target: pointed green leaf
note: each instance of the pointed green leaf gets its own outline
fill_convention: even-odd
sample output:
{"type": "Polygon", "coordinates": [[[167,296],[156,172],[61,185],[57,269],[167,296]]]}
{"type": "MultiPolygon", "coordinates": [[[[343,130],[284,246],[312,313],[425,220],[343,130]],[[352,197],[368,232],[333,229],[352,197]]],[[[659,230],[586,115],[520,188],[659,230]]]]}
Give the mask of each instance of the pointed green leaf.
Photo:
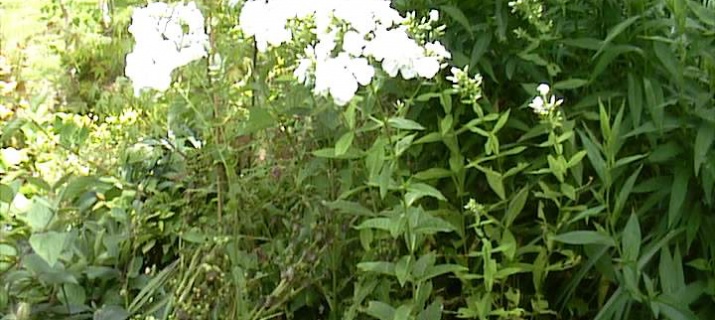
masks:
{"type": "Polygon", "coordinates": [[[517,192],[517,194],[510,200],[503,222],[506,228],[509,228],[518,215],[522,212],[528,198],[529,192],[529,187],[527,186],[517,192]]]}
{"type": "Polygon", "coordinates": [[[392,127],[397,129],[410,130],[422,130],[426,129],[423,126],[416,122],[412,120],[407,119],[400,117],[394,117],[389,119],[388,120],[388,124],[392,127]]]}
{"type": "Polygon", "coordinates": [[[473,31],[471,27],[470,21],[467,17],[462,11],[462,10],[455,6],[449,5],[440,6],[440,10],[444,12],[449,16],[456,22],[460,24],[464,29],[466,31],[473,37],[473,31]]]}
{"type": "Polygon", "coordinates": [[[443,307],[442,303],[438,301],[435,301],[431,304],[425,309],[418,314],[417,319],[418,320],[441,320],[443,307]]]}
{"type": "Polygon", "coordinates": [[[396,263],[394,269],[395,275],[401,287],[403,287],[408,280],[409,272],[411,268],[411,261],[412,257],[408,255],[405,255],[396,263]]]}
{"type": "Polygon", "coordinates": [[[344,155],[352,145],[353,140],[355,136],[355,134],[353,131],[349,131],[344,134],[340,137],[336,143],[335,148],[335,155],[336,157],[344,155]]]}
{"type": "Polygon", "coordinates": [[[588,84],[590,80],[574,78],[570,78],[570,79],[565,80],[554,83],[553,88],[559,90],[570,90],[582,87],[588,84]]]}
{"type": "Polygon", "coordinates": [[[608,246],[615,246],[615,241],[609,236],[598,232],[592,231],[573,231],[554,236],[553,240],[564,243],[577,245],[592,244],[600,244],[608,246]]]}
{"type": "Polygon", "coordinates": [[[454,274],[466,272],[469,270],[461,265],[451,264],[442,264],[440,265],[431,266],[426,269],[424,275],[417,281],[426,281],[438,276],[448,273],[454,273],[454,274]]]}
{"type": "Polygon", "coordinates": [[[391,306],[383,302],[377,301],[370,301],[366,310],[365,311],[367,314],[378,319],[383,320],[394,320],[396,310],[391,306]]]}
{"type": "Polygon", "coordinates": [[[594,58],[600,54],[614,39],[640,18],[640,16],[633,16],[621,22],[610,30],[609,31],[606,38],[604,39],[599,48],[599,49],[594,56],[594,58]]]}
{"type": "Polygon", "coordinates": [[[390,262],[380,261],[374,262],[362,262],[357,264],[358,269],[364,272],[372,272],[377,273],[394,276],[395,274],[395,264],[390,262]]]}
{"type": "Polygon", "coordinates": [[[698,131],[695,139],[694,152],[694,171],[697,178],[702,164],[706,161],[708,152],[712,151],[711,150],[711,146],[715,140],[715,124],[710,123],[706,122],[702,122],[698,129],[698,131]]]}
{"type": "Polygon", "coordinates": [[[100,309],[95,312],[93,316],[93,320],[125,320],[130,317],[130,313],[118,306],[112,305],[105,305],[100,309]]]}
{"type": "Polygon", "coordinates": [[[629,219],[623,232],[622,238],[622,242],[623,260],[628,261],[637,261],[640,253],[640,248],[642,239],[641,234],[640,226],[638,221],[638,217],[632,213],[629,219]]]}
{"type": "Polygon", "coordinates": [[[67,237],[67,233],[61,233],[54,231],[50,231],[42,233],[35,233],[30,236],[29,242],[33,250],[48,263],[51,268],[56,263],[64,249],[67,237]]]}
{"type": "Polygon", "coordinates": [[[636,181],[641,170],[643,166],[640,166],[626,181],[623,185],[617,196],[611,219],[613,224],[618,220],[623,209],[636,181]]]}
{"type": "Polygon", "coordinates": [[[407,206],[411,206],[415,201],[424,197],[431,197],[435,198],[439,200],[446,201],[446,199],[439,190],[427,184],[423,183],[412,183],[407,188],[407,192],[405,195],[405,199],[407,206]]]}
{"type": "Polygon", "coordinates": [[[674,175],[673,184],[671,189],[671,193],[668,212],[668,226],[672,228],[682,215],[681,211],[687,195],[690,175],[684,166],[677,166],[674,175]]]}

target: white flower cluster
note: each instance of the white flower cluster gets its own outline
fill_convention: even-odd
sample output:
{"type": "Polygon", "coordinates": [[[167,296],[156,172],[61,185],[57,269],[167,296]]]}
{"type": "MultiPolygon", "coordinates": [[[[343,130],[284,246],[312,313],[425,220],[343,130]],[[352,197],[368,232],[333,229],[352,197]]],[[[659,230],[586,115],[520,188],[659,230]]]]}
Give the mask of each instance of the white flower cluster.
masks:
{"type": "Polygon", "coordinates": [[[460,69],[455,67],[451,68],[451,75],[445,78],[453,83],[453,87],[461,96],[464,103],[474,103],[482,97],[482,89],[481,89],[483,81],[481,74],[477,73],[471,78],[469,74],[469,66],[467,65],[462,69],[460,69]]]}
{"type": "Polygon", "coordinates": [[[539,93],[539,96],[535,97],[529,105],[530,109],[531,107],[535,113],[543,116],[549,114],[564,102],[562,98],[557,100],[555,96],[551,94],[551,89],[549,85],[545,83],[541,83],[537,88],[537,92],[539,93]]]}
{"type": "MultiPolygon", "coordinates": [[[[404,23],[406,19],[390,6],[390,0],[316,0],[306,1],[284,0],[248,0],[242,8],[239,20],[239,26],[247,36],[254,36],[259,51],[264,52],[271,46],[279,46],[292,40],[293,35],[288,23],[292,21],[310,21],[314,26],[310,31],[317,41],[305,48],[304,54],[293,74],[301,83],[314,85],[313,92],[319,95],[331,95],[336,104],[344,105],[351,101],[360,85],[364,86],[370,83],[375,74],[375,69],[370,62],[379,62],[386,73],[395,78],[399,72],[405,80],[418,77],[433,78],[444,65],[443,61],[452,56],[439,41],[421,44],[410,37],[407,27],[404,23]]],[[[438,11],[431,11],[429,23],[434,23],[439,19],[438,11]]]]}
{"type": "Polygon", "coordinates": [[[168,4],[160,2],[153,2],[142,8],[134,8],[131,25],[128,30],[134,37],[136,43],[133,51],[126,56],[126,63],[125,74],[132,82],[136,96],[144,89],[167,90],[171,84],[171,72],[175,69],[206,56],[207,52],[208,38],[204,29],[204,18],[194,2],[186,4],[168,4]]]}

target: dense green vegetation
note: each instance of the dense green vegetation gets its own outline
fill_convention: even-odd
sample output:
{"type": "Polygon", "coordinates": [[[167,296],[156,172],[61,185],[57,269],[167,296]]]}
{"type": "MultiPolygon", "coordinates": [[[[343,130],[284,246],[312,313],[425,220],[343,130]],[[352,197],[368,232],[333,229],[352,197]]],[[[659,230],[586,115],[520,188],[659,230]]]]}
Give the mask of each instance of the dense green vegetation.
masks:
{"type": "Polygon", "coordinates": [[[292,76],[310,33],[294,25],[295,42],[263,50],[236,24],[245,1],[197,0],[209,33],[208,57],[174,70],[170,89],[136,94],[125,74],[125,58],[136,42],[128,30],[133,8],[147,5],[144,0],[0,0],[0,319],[242,319],[702,319],[715,319],[715,2],[707,0],[514,0],[394,0],[391,5],[402,13],[415,12],[415,26],[437,9],[443,27],[409,29],[421,41],[442,41],[452,57],[433,79],[390,77],[382,70],[344,106],[316,95],[292,76]],[[539,96],[560,106],[540,113],[534,111],[539,96]]]}

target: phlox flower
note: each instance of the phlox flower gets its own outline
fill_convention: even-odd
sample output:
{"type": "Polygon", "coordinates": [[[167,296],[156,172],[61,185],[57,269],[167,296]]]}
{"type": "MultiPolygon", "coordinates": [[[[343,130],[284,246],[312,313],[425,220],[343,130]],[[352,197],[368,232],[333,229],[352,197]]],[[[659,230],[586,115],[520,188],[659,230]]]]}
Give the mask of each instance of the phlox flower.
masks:
{"type": "Polygon", "coordinates": [[[133,36],[136,43],[133,51],[126,56],[125,74],[132,82],[136,96],[146,88],[164,91],[170,87],[171,81],[171,72],[177,68],[204,57],[207,55],[208,37],[205,33],[203,16],[194,2],[172,5],[160,2],[153,2],[142,8],[135,8],[132,15],[132,23],[129,27],[129,31],[133,36]]]}
{"type": "MultiPolygon", "coordinates": [[[[369,85],[376,71],[371,62],[377,63],[391,78],[401,74],[403,79],[432,78],[445,66],[444,61],[452,56],[439,41],[422,44],[413,39],[408,31],[409,20],[392,8],[390,0],[316,0],[306,1],[284,0],[247,0],[241,10],[239,25],[245,35],[254,37],[259,51],[264,52],[271,46],[279,46],[292,41],[293,36],[287,25],[295,19],[297,23],[307,22],[311,27],[310,31],[316,39],[306,48],[304,56],[299,56],[293,74],[300,83],[313,86],[313,92],[318,95],[331,95],[336,104],[345,105],[352,99],[360,86],[369,85]]],[[[439,20],[439,11],[432,10],[429,17],[430,23],[439,20]]]]}
{"type": "Polygon", "coordinates": [[[287,9],[276,4],[275,1],[270,2],[266,2],[262,0],[252,0],[246,2],[241,11],[239,18],[239,25],[243,31],[248,36],[254,36],[257,48],[261,52],[265,52],[269,45],[278,46],[292,39],[292,33],[286,26],[287,20],[289,16],[287,9]]]}
{"type": "Polygon", "coordinates": [[[351,30],[345,33],[343,37],[343,45],[342,47],[344,51],[354,56],[359,56],[362,54],[363,50],[367,43],[367,42],[363,36],[357,32],[351,30]]]}
{"type": "Polygon", "coordinates": [[[535,113],[544,116],[549,114],[552,112],[558,107],[563,104],[563,99],[557,99],[554,95],[550,95],[551,89],[549,85],[545,83],[541,83],[536,89],[539,95],[534,98],[529,105],[535,113]]]}
{"type": "Polygon", "coordinates": [[[543,83],[539,85],[536,90],[541,96],[545,96],[550,92],[550,88],[548,84],[544,83],[543,83]]]}
{"type": "Polygon", "coordinates": [[[359,87],[358,84],[363,85],[369,84],[374,74],[374,69],[365,58],[354,58],[345,53],[342,53],[334,58],[329,58],[323,61],[318,61],[315,73],[315,82],[314,93],[321,95],[330,94],[337,105],[345,105],[353,98],[359,87]]]}

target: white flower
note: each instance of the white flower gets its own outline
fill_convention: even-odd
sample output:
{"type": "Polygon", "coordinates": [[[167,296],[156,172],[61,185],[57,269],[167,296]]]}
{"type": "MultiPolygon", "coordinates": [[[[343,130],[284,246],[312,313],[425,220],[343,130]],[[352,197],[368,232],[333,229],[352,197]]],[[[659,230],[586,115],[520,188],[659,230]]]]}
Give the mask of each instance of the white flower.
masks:
{"type": "Polygon", "coordinates": [[[439,19],[439,11],[435,10],[431,10],[429,13],[429,21],[432,22],[437,22],[439,19]]]}
{"type": "Polygon", "coordinates": [[[352,74],[356,80],[359,84],[364,86],[368,85],[371,81],[375,73],[374,68],[369,64],[367,59],[363,58],[350,58],[346,62],[346,67],[352,74]]]}
{"type": "Polygon", "coordinates": [[[369,84],[374,74],[374,70],[365,58],[355,58],[351,57],[346,53],[341,53],[337,57],[318,62],[316,68],[314,93],[325,96],[328,92],[332,97],[335,103],[342,106],[348,103],[353,98],[359,87],[358,84],[363,85],[369,84]]]}
{"type": "Polygon", "coordinates": [[[299,62],[298,66],[294,71],[294,77],[302,84],[307,84],[310,69],[313,67],[313,61],[310,59],[304,58],[299,60],[299,62]]]}
{"type": "Polygon", "coordinates": [[[169,5],[161,2],[149,3],[145,8],[135,8],[132,15],[132,23],[129,27],[129,31],[134,37],[136,43],[133,51],[126,56],[126,63],[125,74],[132,81],[136,96],[144,89],[167,90],[171,83],[171,73],[174,69],[186,65],[207,55],[208,38],[204,30],[204,18],[193,1],[186,4],[169,5]]]}
{"type": "Polygon", "coordinates": [[[542,83],[537,87],[537,91],[539,94],[539,96],[535,97],[529,105],[533,110],[536,113],[540,115],[547,115],[554,111],[558,107],[563,104],[563,99],[557,99],[554,95],[550,95],[550,88],[548,84],[542,83]]]}
{"type": "Polygon", "coordinates": [[[360,56],[367,42],[363,36],[354,31],[349,31],[344,34],[343,39],[343,50],[348,53],[354,56],[360,56]]]}
{"type": "Polygon", "coordinates": [[[8,148],[0,149],[0,155],[4,163],[9,166],[16,166],[23,162],[28,160],[28,158],[26,150],[18,150],[9,146],[8,148]]]}
{"type": "MultiPolygon", "coordinates": [[[[265,51],[271,46],[279,46],[292,41],[292,33],[288,26],[295,22],[299,24],[306,21],[315,40],[308,45],[303,56],[299,56],[292,75],[301,83],[312,86],[315,95],[330,95],[338,105],[345,105],[353,98],[359,87],[369,85],[376,72],[371,62],[379,63],[391,78],[401,74],[404,79],[420,78],[432,78],[445,66],[444,61],[452,56],[440,42],[419,43],[411,37],[404,22],[410,20],[391,7],[391,0],[316,0],[306,1],[284,0],[247,0],[241,10],[239,25],[245,35],[254,37],[259,51],[265,51]]],[[[439,12],[433,9],[430,13],[430,21],[439,20],[439,12]]]]}
{"type": "Polygon", "coordinates": [[[437,73],[440,69],[440,63],[438,59],[434,57],[421,57],[416,60],[414,66],[416,73],[421,77],[429,79],[433,78],[437,73]]]}
{"type": "Polygon", "coordinates": [[[542,96],[546,96],[550,91],[550,86],[544,82],[537,87],[537,92],[542,96]]]}
{"type": "Polygon", "coordinates": [[[438,57],[440,59],[451,59],[451,53],[438,41],[437,41],[430,43],[426,43],[425,46],[426,51],[432,56],[438,57]]]}
{"type": "Polygon", "coordinates": [[[275,1],[267,2],[260,0],[253,0],[245,2],[239,17],[239,25],[243,31],[248,36],[254,36],[258,50],[262,52],[266,51],[269,45],[278,46],[285,42],[291,41],[292,36],[291,31],[287,29],[286,24],[290,14],[287,8],[277,5],[275,1]]]}
{"type": "Polygon", "coordinates": [[[548,114],[549,110],[547,109],[545,104],[543,98],[539,96],[536,96],[529,105],[529,107],[531,107],[535,113],[542,115],[548,114]]]}

